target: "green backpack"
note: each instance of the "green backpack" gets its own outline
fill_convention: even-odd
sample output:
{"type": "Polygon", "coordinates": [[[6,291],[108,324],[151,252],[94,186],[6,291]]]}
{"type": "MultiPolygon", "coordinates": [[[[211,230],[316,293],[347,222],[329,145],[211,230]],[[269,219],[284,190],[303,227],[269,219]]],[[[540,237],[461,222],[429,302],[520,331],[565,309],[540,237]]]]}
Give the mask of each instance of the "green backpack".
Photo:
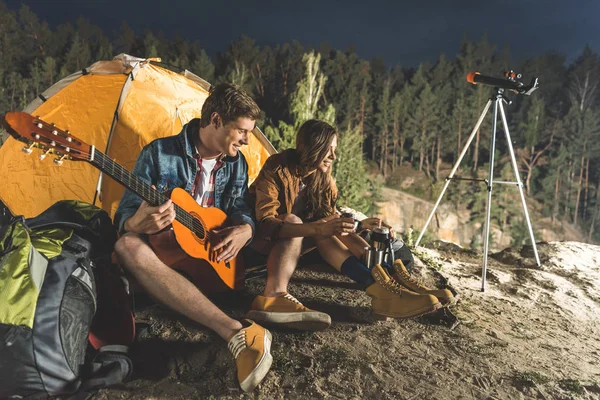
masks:
{"type": "Polygon", "coordinates": [[[126,355],[127,345],[132,342],[134,334],[133,318],[129,308],[124,284],[112,268],[111,256],[117,236],[111,220],[103,210],[86,203],[75,201],[62,201],[55,204],[37,217],[25,220],[0,210],[0,398],[42,398],[59,395],[81,394],[98,388],[121,382],[131,374],[131,362],[126,355]],[[91,353],[87,342],[91,343],[100,351],[91,353]]]}

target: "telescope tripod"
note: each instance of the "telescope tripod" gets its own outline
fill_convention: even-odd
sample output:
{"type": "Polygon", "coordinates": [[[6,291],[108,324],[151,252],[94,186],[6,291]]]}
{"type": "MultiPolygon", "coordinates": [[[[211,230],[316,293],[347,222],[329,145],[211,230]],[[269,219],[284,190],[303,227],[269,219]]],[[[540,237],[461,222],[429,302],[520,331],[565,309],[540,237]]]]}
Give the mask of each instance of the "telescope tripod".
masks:
{"type": "Polygon", "coordinates": [[[494,116],[491,140],[488,180],[484,180],[487,184],[488,196],[487,194],[486,215],[484,241],[484,254],[482,276],[482,283],[481,292],[485,291],[490,229],[491,202],[493,186],[494,183],[500,184],[517,185],[519,191],[525,218],[528,228],[537,266],[540,267],[541,265],[537,250],[533,231],[528,212],[523,191],[523,185],[521,181],[504,110],[502,102],[509,103],[504,94],[504,89],[500,88],[496,88],[495,92],[488,101],[467,141],[451,171],[439,196],[414,246],[418,246],[442,199],[451,181],[458,178],[453,177],[469,147],[491,105],[493,105],[493,112],[494,116]],[[510,154],[512,166],[514,171],[516,182],[498,181],[493,179],[497,124],[498,113],[499,108],[510,154]]]}

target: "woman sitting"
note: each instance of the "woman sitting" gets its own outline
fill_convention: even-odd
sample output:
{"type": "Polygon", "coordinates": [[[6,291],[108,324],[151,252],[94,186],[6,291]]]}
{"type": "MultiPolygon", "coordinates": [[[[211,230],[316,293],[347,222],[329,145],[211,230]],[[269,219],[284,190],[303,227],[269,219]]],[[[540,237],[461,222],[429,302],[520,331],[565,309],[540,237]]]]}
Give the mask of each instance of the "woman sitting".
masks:
{"type": "MultiPolygon", "coordinates": [[[[333,163],[336,159],[337,133],[333,127],[323,121],[309,120],[300,127],[296,139],[296,149],[289,149],[271,156],[264,165],[259,175],[250,188],[250,193],[254,196],[257,224],[257,235],[251,245],[252,249],[267,256],[267,280],[263,295],[255,298],[247,317],[258,322],[308,330],[324,329],[332,323],[329,315],[306,308],[288,292],[288,284],[296,267],[301,254],[316,246],[323,259],[338,271],[366,287],[366,293],[372,297],[372,309],[376,318],[408,318],[431,312],[441,307],[440,300],[444,303],[452,302],[452,294],[447,290],[430,290],[418,285],[409,290],[404,287],[416,282],[410,276],[400,261],[389,269],[378,264],[370,269],[360,261],[366,242],[354,232],[354,220],[350,218],[341,218],[336,211],[337,188],[331,175],[333,163]]],[[[368,227],[376,223],[377,219],[367,219],[363,224],[368,227]]]]}

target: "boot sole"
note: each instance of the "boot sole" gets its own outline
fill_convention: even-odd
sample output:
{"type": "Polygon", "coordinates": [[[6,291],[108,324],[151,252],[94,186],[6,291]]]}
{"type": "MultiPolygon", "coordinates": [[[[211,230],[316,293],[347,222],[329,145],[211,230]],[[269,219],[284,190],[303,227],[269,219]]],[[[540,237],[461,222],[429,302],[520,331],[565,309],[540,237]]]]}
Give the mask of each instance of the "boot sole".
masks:
{"type": "Polygon", "coordinates": [[[380,320],[385,320],[389,317],[399,319],[404,319],[408,318],[417,317],[428,313],[433,312],[441,308],[442,308],[442,304],[438,302],[430,306],[425,307],[414,311],[408,314],[400,314],[383,312],[379,312],[373,309],[373,315],[375,319],[380,320]]]}
{"type": "Polygon", "coordinates": [[[240,382],[240,386],[245,392],[249,392],[253,390],[264,378],[270,369],[273,359],[270,353],[270,349],[272,341],[272,337],[271,333],[267,330],[265,330],[264,343],[264,352],[258,364],[250,374],[244,381],[240,382]]]}
{"type": "Polygon", "coordinates": [[[275,326],[305,331],[317,331],[327,329],[331,324],[331,317],[327,314],[319,312],[293,312],[289,313],[277,312],[270,312],[251,310],[247,313],[246,317],[263,325],[275,326]]]}

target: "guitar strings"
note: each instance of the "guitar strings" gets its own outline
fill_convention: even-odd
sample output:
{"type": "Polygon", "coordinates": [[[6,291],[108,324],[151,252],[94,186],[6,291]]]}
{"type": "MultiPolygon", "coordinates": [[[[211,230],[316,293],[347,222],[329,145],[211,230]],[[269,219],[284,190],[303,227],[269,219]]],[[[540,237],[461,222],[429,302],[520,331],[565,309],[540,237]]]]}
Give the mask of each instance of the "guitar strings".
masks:
{"type": "MultiPolygon", "coordinates": [[[[149,198],[153,204],[163,204],[167,199],[167,197],[115,162],[98,150],[94,148],[94,161],[90,162],[95,164],[97,159],[101,168],[118,181],[128,186],[135,186],[135,188],[142,192],[143,197],[149,198]]],[[[210,231],[206,232],[204,227],[201,222],[179,206],[173,202],[177,220],[201,238],[204,237],[211,240],[215,237],[210,231]]]]}
{"type": "MultiPolygon", "coordinates": [[[[113,178],[122,183],[129,183],[125,186],[133,186],[133,180],[138,189],[155,204],[162,204],[167,200],[166,196],[158,191],[124,168],[117,163],[113,161],[97,149],[95,149],[95,159],[99,160],[101,165],[113,178]],[[121,175],[121,180],[117,175],[117,171],[121,175]],[[128,182],[125,182],[126,178],[128,182]],[[109,171],[109,166],[111,167],[109,171]]],[[[173,202],[176,213],[176,219],[199,237],[207,239],[210,245],[216,236],[210,231],[205,232],[205,228],[201,222],[179,206],[173,202]]]]}

